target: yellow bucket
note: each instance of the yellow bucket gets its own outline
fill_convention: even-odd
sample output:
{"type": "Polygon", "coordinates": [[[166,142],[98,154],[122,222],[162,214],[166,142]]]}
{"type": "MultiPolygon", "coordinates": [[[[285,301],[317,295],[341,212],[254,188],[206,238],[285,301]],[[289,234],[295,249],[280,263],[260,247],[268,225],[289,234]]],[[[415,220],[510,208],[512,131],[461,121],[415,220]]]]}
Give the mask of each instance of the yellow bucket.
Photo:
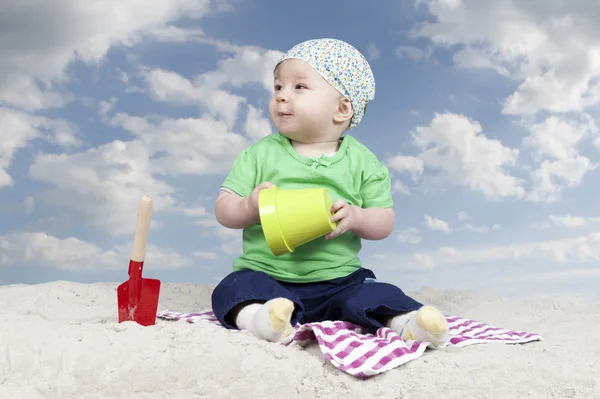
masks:
{"type": "Polygon", "coordinates": [[[331,221],[332,211],[331,213],[332,200],[327,190],[323,188],[293,189],[281,190],[279,187],[263,189],[259,192],[259,215],[266,240],[273,254],[277,256],[286,253],[293,252],[297,247],[335,230],[337,224],[331,221]]]}

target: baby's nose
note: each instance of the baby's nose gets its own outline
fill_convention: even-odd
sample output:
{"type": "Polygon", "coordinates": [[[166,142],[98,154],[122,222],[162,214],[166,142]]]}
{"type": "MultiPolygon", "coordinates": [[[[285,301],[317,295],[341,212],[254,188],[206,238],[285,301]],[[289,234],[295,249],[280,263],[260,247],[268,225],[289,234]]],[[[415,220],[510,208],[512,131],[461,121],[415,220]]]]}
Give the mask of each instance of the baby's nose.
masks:
{"type": "Polygon", "coordinates": [[[277,93],[276,97],[277,101],[282,102],[286,102],[288,101],[288,97],[281,91],[277,93]]]}

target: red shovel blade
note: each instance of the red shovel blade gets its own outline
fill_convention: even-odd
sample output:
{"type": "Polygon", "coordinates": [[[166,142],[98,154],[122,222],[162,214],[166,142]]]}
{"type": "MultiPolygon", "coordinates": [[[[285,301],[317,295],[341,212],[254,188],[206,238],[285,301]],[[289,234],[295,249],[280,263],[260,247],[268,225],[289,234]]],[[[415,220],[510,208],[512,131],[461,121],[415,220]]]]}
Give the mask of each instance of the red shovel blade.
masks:
{"type": "MultiPolygon", "coordinates": [[[[140,278],[133,277],[129,280],[119,285],[117,289],[118,305],[118,317],[119,323],[126,321],[134,321],[143,326],[155,325],[158,306],[161,282],[157,279],[142,278],[139,272],[140,278]]],[[[133,267],[136,267],[139,262],[131,261],[133,267]]],[[[141,264],[139,267],[141,272],[141,264]]]]}
{"type": "Polygon", "coordinates": [[[143,267],[148,234],[150,226],[152,207],[152,200],[148,197],[143,197],[140,203],[132,252],[128,270],[129,280],[119,285],[117,289],[118,309],[118,317],[119,323],[125,321],[134,321],[141,325],[146,326],[155,325],[159,299],[160,286],[161,284],[159,280],[142,278],[142,271],[143,267]]]}

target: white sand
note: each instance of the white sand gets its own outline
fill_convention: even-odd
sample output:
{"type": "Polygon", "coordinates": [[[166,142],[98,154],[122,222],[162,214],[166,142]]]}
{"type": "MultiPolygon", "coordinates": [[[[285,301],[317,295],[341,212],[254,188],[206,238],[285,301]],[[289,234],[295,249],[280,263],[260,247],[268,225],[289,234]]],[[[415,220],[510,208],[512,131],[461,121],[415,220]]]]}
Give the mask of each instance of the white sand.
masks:
{"type": "MultiPolygon", "coordinates": [[[[0,310],[3,320],[0,330],[0,398],[7,398],[310,398],[346,398],[351,395],[363,398],[600,398],[600,306],[586,307],[559,301],[531,302],[507,302],[464,293],[424,290],[412,294],[418,299],[438,306],[449,313],[503,327],[540,333],[546,340],[522,345],[484,344],[426,352],[422,357],[367,381],[359,381],[324,362],[316,346],[305,350],[261,342],[246,334],[232,333],[208,323],[193,324],[160,320],[156,326],[142,327],[133,323],[116,323],[116,284],[79,284],[65,281],[39,285],[0,286],[0,310]]],[[[159,309],[186,312],[199,311],[209,308],[211,287],[183,284],[163,284],[159,309]]]]}

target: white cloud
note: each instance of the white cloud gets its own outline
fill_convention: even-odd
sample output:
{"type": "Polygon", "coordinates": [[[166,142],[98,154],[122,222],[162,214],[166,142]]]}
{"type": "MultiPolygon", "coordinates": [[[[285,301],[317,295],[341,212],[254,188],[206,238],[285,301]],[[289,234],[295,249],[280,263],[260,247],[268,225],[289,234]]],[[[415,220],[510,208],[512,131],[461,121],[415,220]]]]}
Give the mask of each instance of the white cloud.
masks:
{"type": "Polygon", "coordinates": [[[393,184],[392,185],[392,192],[395,193],[402,195],[408,195],[412,194],[408,186],[398,180],[394,180],[393,184]]]}
{"type": "Polygon", "coordinates": [[[37,129],[31,124],[26,115],[9,110],[5,108],[0,108],[0,189],[4,186],[12,186],[14,181],[7,170],[11,163],[15,152],[21,148],[25,147],[27,143],[38,136],[37,129]]]}
{"type": "Polygon", "coordinates": [[[421,242],[422,238],[418,229],[414,228],[407,228],[409,229],[400,230],[397,235],[397,239],[402,243],[417,244],[421,242]]]}
{"type": "Polygon", "coordinates": [[[470,219],[470,216],[465,211],[461,211],[457,213],[457,217],[459,221],[465,221],[470,219]]]}
{"type": "Polygon", "coordinates": [[[157,42],[171,42],[175,43],[186,42],[202,42],[205,38],[205,33],[200,28],[188,29],[184,29],[173,26],[165,26],[160,28],[154,29],[144,35],[153,39],[157,42]]]}
{"type": "MultiPolygon", "coordinates": [[[[63,270],[96,272],[108,270],[123,270],[126,274],[130,257],[132,242],[109,250],[103,249],[94,244],[73,237],[63,238],[54,237],[42,232],[33,232],[29,233],[16,233],[0,236],[0,267],[20,266],[26,264],[63,270]]],[[[161,248],[149,243],[146,250],[145,269],[178,268],[192,266],[191,260],[175,251],[169,249],[161,248]]]]}
{"type": "Polygon", "coordinates": [[[220,51],[225,52],[232,53],[231,57],[220,60],[216,70],[203,74],[198,78],[199,83],[216,87],[230,86],[235,88],[239,88],[248,85],[257,85],[265,90],[269,93],[273,93],[273,71],[276,64],[283,54],[282,52],[276,50],[264,49],[252,46],[237,46],[225,43],[211,41],[220,51]]]}
{"type": "MultiPolygon", "coordinates": [[[[500,229],[500,224],[494,224],[490,227],[483,225],[476,226],[470,223],[467,223],[455,228],[451,227],[449,223],[441,219],[435,218],[428,215],[424,215],[424,224],[429,230],[446,232],[446,233],[463,231],[475,233],[483,233],[487,232],[491,230],[496,231],[500,229]]],[[[465,221],[471,218],[464,212],[459,212],[458,217],[460,221],[465,221]]]]}
{"type": "Polygon", "coordinates": [[[34,212],[35,208],[35,201],[33,197],[29,196],[27,197],[26,197],[24,202],[25,210],[26,214],[31,214],[34,212]]]}
{"type": "Polygon", "coordinates": [[[98,3],[80,3],[67,0],[58,0],[50,3],[39,0],[24,2],[14,2],[4,5],[0,14],[0,24],[3,28],[3,33],[0,37],[0,47],[4,51],[0,61],[0,103],[4,103],[30,111],[61,106],[73,97],[61,92],[58,85],[70,79],[65,73],[66,67],[75,60],[90,64],[100,62],[111,47],[116,45],[131,46],[139,42],[148,34],[158,34],[180,17],[199,18],[210,11],[210,0],[155,0],[150,8],[146,2],[137,0],[125,2],[108,0],[98,3]]]}
{"type": "Polygon", "coordinates": [[[104,101],[100,101],[98,105],[98,111],[101,116],[105,116],[114,108],[118,101],[119,100],[115,97],[111,97],[110,99],[104,101]]]}
{"type": "Polygon", "coordinates": [[[377,256],[377,260],[381,265],[391,269],[402,269],[427,270],[442,267],[471,265],[475,264],[493,268],[499,262],[523,263],[537,261],[570,264],[568,263],[595,262],[600,261],[600,232],[594,232],[588,235],[562,239],[545,241],[534,241],[522,244],[512,244],[493,246],[467,247],[460,248],[454,247],[443,247],[433,251],[399,255],[393,254],[381,254],[377,256]]]}
{"type": "Polygon", "coordinates": [[[377,46],[376,44],[372,43],[368,45],[367,50],[367,59],[370,61],[375,61],[379,59],[380,59],[380,51],[377,46]]]}
{"type": "Polygon", "coordinates": [[[510,114],[535,114],[540,111],[560,112],[579,111],[598,104],[600,100],[600,31],[595,19],[600,12],[600,4],[595,2],[577,1],[567,3],[559,2],[536,1],[520,2],[508,0],[495,1],[487,7],[481,7],[478,0],[463,0],[450,3],[442,0],[418,0],[424,3],[435,19],[424,23],[414,29],[414,36],[427,37],[437,46],[452,47],[459,46],[454,60],[459,66],[467,68],[489,68],[519,81],[518,89],[505,99],[503,111],[510,114]]]}
{"type": "Polygon", "coordinates": [[[217,253],[213,252],[198,251],[192,253],[192,256],[197,257],[202,259],[211,260],[217,259],[218,257],[217,253]]]}
{"type": "Polygon", "coordinates": [[[161,101],[184,104],[193,104],[207,108],[210,116],[217,118],[222,118],[226,123],[229,128],[234,125],[240,106],[246,99],[209,85],[196,84],[176,73],[159,69],[155,69],[148,72],[145,77],[153,99],[161,101]]]}
{"type": "MultiPolygon", "coordinates": [[[[242,239],[242,229],[233,229],[227,228],[218,223],[213,215],[209,217],[203,217],[192,222],[194,224],[202,228],[199,233],[202,237],[211,238],[216,238],[218,241],[218,249],[222,252],[229,255],[241,255],[243,246],[242,239]]],[[[207,259],[212,255],[208,255],[216,252],[213,251],[209,252],[197,252],[193,255],[207,259]]]]}
{"type": "MultiPolygon", "coordinates": [[[[215,70],[205,72],[193,78],[189,79],[174,72],[157,68],[143,73],[151,95],[155,100],[203,107],[208,110],[210,116],[217,118],[227,123],[227,128],[232,128],[237,120],[240,106],[246,102],[245,98],[231,93],[225,89],[247,86],[257,86],[265,90],[270,94],[273,90],[273,69],[277,61],[283,53],[273,50],[266,50],[250,46],[234,46],[207,40],[207,43],[217,46],[219,51],[232,54],[220,60],[215,70]]],[[[255,108],[249,105],[247,111],[248,118],[246,128],[252,138],[260,137],[267,130],[266,121],[262,119],[262,114],[255,108]]]]}
{"type": "Polygon", "coordinates": [[[425,59],[430,56],[430,51],[425,51],[418,47],[408,46],[398,46],[395,51],[398,58],[408,57],[410,59],[415,62],[421,61],[421,60],[425,59]]]}
{"type": "Polygon", "coordinates": [[[584,140],[591,137],[597,130],[593,119],[585,118],[583,122],[578,122],[551,115],[541,123],[533,124],[530,128],[530,135],[524,139],[524,146],[533,148],[533,158],[541,162],[538,168],[532,171],[532,189],[527,195],[528,200],[535,201],[552,202],[558,200],[564,187],[574,187],[580,184],[586,174],[597,168],[598,164],[592,163],[589,158],[581,155],[578,148],[584,140]]]}
{"type": "Polygon", "coordinates": [[[403,173],[408,173],[412,175],[414,179],[422,175],[424,171],[424,163],[422,159],[418,157],[412,156],[397,155],[388,159],[386,163],[387,167],[393,170],[403,173]]]}
{"type": "Polygon", "coordinates": [[[554,202],[559,200],[564,189],[578,186],[587,173],[597,168],[597,164],[579,152],[579,148],[585,141],[598,135],[598,130],[593,120],[583,112],[600,104],[600,32],[593,16],[600,12],[600,4],[578,1],[569,3],[568,7],[559,2],[534,1],[530,2],[498,1],[483,9],[475,0],[456,1],[452,4],[439,0],[421,1],[435,18],[416,27],[412,33],[417,37],[428,37],[435,45],[455,49],[454,60],[458,67],[476,69],[491,69],[508,78],[518,82],[518,88],[504,99],[502,109],[504,113],[526,117],[541,115],[546,119],[538,123],[521,122],[531,133],[523,142],[524,148],[531,149],[536,166],[532,167],[531,176],[532,187],[524,198],[534,202],[554,202]],[[576,120],[573,114],[583,116],[576,120]]]}
{"type": "Polygon", "coordinates": [[[600,133],[599,136],[598,134],[594,140],[593,139],[593,144],[596,148],[596,149],[600,150],[600,133]]]}
{"type": "Polygon", "coordinates": [[[434,265],[434,260],[429,256],[425,254],[418,253],[414,253],[414,261],[419,263],[418,264],[418,268],[422,270],[428,270],[434,268],[435,264],[434,265]]]}
{"type": "Polygon", "coordinates": [[[174,119],[150,116],[146,117],[133,116],[123,113],[119,113],[109,120],[111,125],[120,127],[136,136],[147,152],[152,161],[148,166],[152,173],[175,176],[182,174],[193,174],[197,175],[220,174],[228,170],[236,155],[249,144],[249,140],[244,136],[231,132],[228,127],[228,123],[205,116],[201,119],[189,118],[174,119]]]}
{"type": "Polygon", "coordinates": [[[459,51],[454,55],[453,60],[456,66],[460,68],[481,69],[491,69],[502,75],[509,75],[510,73],[504,66],[494,64],[486,55],[469,48],[466,48],[459,51]]]}
{"type": "Polygon", "coordinates": [[[200,212],[174,200],[172,187],[155,176],[201,175],[226,173],[237,154],[251,142],[271,132],[267,121],[260,111],[251,106],[247,108],[245,130],[249,137],[230,131],[238,118],[237,105],[246,100],[222,90],[220,86],[258,83],[263,89],[277,52],[218,44],[225,51],[234,52],[234,56],[223,60],[216,70],[199,76],[196,83],[172,72],[156,69],[146,74],[155,99],[185,103],[201,102],[210,112],[199,118],[185,118],[173,119],[155,115],[135,116],[113,111],[119,100],[113,97],[99,103],[98,111],[104,121],[112,127],[120,128],[136,137],[130,141],[114,141],[79,153],[63,154],[39,154],[30,168],[30,175],[35,179],[49,183],[54,187],[39,198],[69,211],[69,214],[82,216],[91,226],[117,234],[131,234],[137,203],[142,195],[148,194],[154,198],[156,211],[180,212],[189,217],[207,216],[204,209],[200,212]]]}
{"type": "Polygon", "coordinates": [[[74,127],[69,123],[61,119],[53,119],[37,116],[33,116],[4,107],[0,107],[0,187],[14,185],[14,180],[8,173],[8,169],[12,162],[15,152],[25,147],[35,139],[42,139],[48,142],[59,145],[60,147],[67,148],[80,145],[81,141],[76,135],[74,127]]]}
{"type": "Polygon", "coordinates": [[[534,151],[533,155],[539,160],[549,158],[559,160],[571,159],[579,156],[578,147],[583,140],[591,136],[597,129],[593,120],[588,118],[582,122],[571,121],[558,116],[550,116],[540,123],[530,126],[530,135],[523,140],[524,147],[531,147],[534,151]]]}
{"type": "Polygon", "coordinates": [[[248,86],[256,86],[266,90],[269,94],[273,92],[273,68],[282,55],[280,51],[263,49],[251,46],[238,46],[206,39],[205,43],[216,46],[219,51],[229,55],[219,61],[215,70],[204,72],[193,78],[189,79],[174,72],[157,68],[143,72],[150,93],[155,100],[175,103],[201,106],[209,110],[209,115],[223,118],[231,128],[236,120],[240,106],[246,102],[245,98],[228,92],[227,89],[248,86]]]}
{"type": "Polygon", "coordinates": [[[192,223],[199,226],[206,227],[219,227],[220,225],[217,221],[216,219],[212,218],[210,219],[202,219],[194,220],[192,223]]]}
{"type": "Polygon", "coordinates": [[[505,147],[497,140],[487,138],[483,132],[480,124],[462,115],[454,114],[436,114],[429,126],[418,126],[413,133],[413,144],[423,151],[417,156],[423,163],[426,171],[430,169],[440,171],[437,175],[424,174],[424,182],[436,185],[465,185],[474,191],[478,191],[484,194],[486,198],[493,199],[504,197],[513,197],[520,198],[525,195],[525,191],[520,180],[510,174],[507,169],[515,165],[520,150],[505,147]]]}
{"type": "Polygon", "coordinates": [[[220,249],[224,252],[228,254],[240,255],[242,252],[242,230],[238,229],[232,229],[228,228],[218,225],[217,227],[211,230],[209,234],[217,237],[220,241],[220,249]]]}
{"type": "MultiPolygon", "coordinates": [[[[238,120],[240,104],[246,103],[246,99],[226,91],[223,87],[240,87],[246,85],[255,85],[272,93],[272,69],[282,53],[248,46],[236,46],[206,39],[206,42],[217,47],[218,51],[234,54],[219,61],[216,69],[203,73],[191,80],[176,73],[161,69],[154,69],[143,73],[151,94],[155,100],[203,107],[209,111],[200,118],[188,118],[172,119],[155,116],[133,116],[122,112],[111,117],[105,116],[105,120],[112,126],[122,128],[138,137],[147,147],[152,160],[152,173],[175,176],[181,174],[221,174],[228,170],[236,155],[251,143],[251,140],[257,140],[273,132],[269,121],[262,112],[248,103],[243,127],[247,136],[230,131],[238,120]]],[[[112,100],[101,105],[101,113],[110,110],[116,101],[112,100]]]]}
{"type": "Polygon", "coordinates": [[[80,216],[91,226],[116,234],[131,234],[134,228],[138,205],[141,197],[145,195],[153,196],[155,211],[171,209],[177,203],[172,196],[173,188],[161,181],[155,179],[150,175],[149,156],[148,149],[138,140],[126,142],[116,141],[78,153],[68,154],[40,154],[35,157],[29,171],[32,178],[51,184],[53,188],[41,194],[38,199],[46,201],[65,211],[67,215],[80,216]]]}
{"type": "Polygon", "coordinates": [[[553,226],[562,227],[573,229],[585,227],[592,224],[600,223],[600,217],[591,217],[575,216],[568,214],[564,215],[550,215],[548,218],[548,222],[544,223],[541,227],[545,228],[553,226]]]}
{"type": "Polygon", "coordinates": [[[496,279],[497,283],[513,284],[518,283],[532,282],[535,283],[545,283],[555,281],[560,282],[578,279],[594,279],[600,277],[600,268],[573,268],[568,270],[564,270],[542,273],[531,273],[518,275],[500,279],[496,279]]]}
{"type": "Polygon", "coordinates": [[[579,156],[571,159],[552,161],[547,161],[542,162],[539,168],[532,172],[532,183],[533,187],[532,191],[527,194],[527,200],[535,202],[554,202],[558,200],[561,191],[566,187],[573,187],[578,185],[582,180],[585,174],[589,171],[597,168],[597,164],[592,164],[588,157],[579,156]]]}
{"type": "Polygon", "coordinates": [[[203,217],[210,216],[210,213],[203,207],[189,207],[187,208],[182,208],[181,211],[184,215],[189,216],[195,217],[199,216],[203,217]]]}
{"type": "Polygon", "coordinates": [[[247,114],[244,126],[246,136],[252,139],[257,141],[274,132],[272,126],[270,119],[264,117],[261,110],[256,108],[251,105],[248,105],[247,110],[247,114]]]}
{"type": "MultiPolygon", "coordinates": [[[[152,115],[141,117],[120,113],[109,115],[118,101],[114,97],[99,104],[99,113],[109,125],[121,128],[134,135],[136,139],[129,141],[115,141],[79,153],[65,154],[43,154],[36,157],[29,171],[33,178],[52,184],[54,188],[39,198],[82,216],[93,226],[116,234],[130,233],[133,223],[135,205],[143,194],[152,195],[155,200],[155,210],[183,211],[188,216],[196,216],[184,204],[177,204],[172,195],[174,188],[154,177],[158,175],[175,176],[183,174],[205,175],[226,173],[238,153],[250,143],[249,137],[231,132],[229,128],[237,116],[225,113],[232,108],[229,101],[211,105],[218,117],[220,105],[223,111],[219,120],[206,115],[199,119],[191,118],[170,119],[152,115]]],[[[268,121],[254,107],[248,107],[246,131],[254,140],[267,133],[268,121]]],[[[186,78],[178,77],[163,87],[166,93],[179,93],[174,97],[185,98],[181,91],[177,92],[177,82],[190,83],[186,78]]],[[[166,76],[160,71],[157,76],[166,76]]]]}
{"type": "MultiPolygon", "coordinates": [[[[461,226],[459,230],[466,231],[468,231],[476,233],[484,233],[489,231],[490,229],[488,226],[482,225],[477,226],[468,223],[462,226],[461,226]]],[[[494,224],[491,229],[491,230],[499,230],[500,226],[498,224],[494,224]]]]}
{"type": "MultiPolygon", "coordinates": [[[[142,194],[154,197],[155,211],[179,212],[192,218],[208,216],[203,208],[191,208],[173,198],[174,188],[156,177],[163,176],[222,174],[228,170],[236,155],[251,142],[271,132],[267,121],[257,109],[248,105],[245,117],[245,131],[248,137],[230,131],[239,118],[238,106],[247,100],[223,89],[257,84],[260,89],[272,91],[272,69],[281,52],[212,41],[203,37],[197,30],[195,40],[214,46],[221,52],[230,54],[220,61],[215,70],[203,73],[191,80],[168,70],[141,68],[155,100],[186,104],[196,104],[208,111],[199,118],[184,118],[174,119],[156,115],[134,116],[115,110],[120,99],[113,97],[98,103],[98,112],[104,122],[115,128],[119,128],[134,136],[131,141],[117,140],[71,154],[37,154],[30,168],[30,177],[48,183],[54,188],[42,193],[38,199],[50,203],[67,212],[65,217],[82,218],[92,227],[116,234],[130,234],[135,221],[137,204],[142,194]]],[[[67,125],[56,121],[19,114],[24,139],[9,147],[10,142],[5,141],[0,172],[6,171],[14,150],[36,137],[35,123],[48,125],[57,131],[56,140],[65,146],[77,144],[65,134],[67,125]]],[[[143,34],[166,37],[171,34],[173,40],[183,32],[169,28],[163,23],[158,21],[145,29],[143,34]]],[[[152,5],[160,8],[178,6],[175,2],[152,5]]],[[[105,50],[87,56],[94,60],[104,54],[105,50]]],[[[183,3],[192,18],[194,6],[183,3]]],[[[122,72],[121,81],[129,82],[129,75],[122,72]]],[[[210,221],[200,219],[204,225],[210,221]]],[[[148,13],[154,15],[155,8],[148,13]]]]}
{"type": "Polygon", "coordinates": [[[428,215],[424,215],[424,219],[425,219],[424,223],[427,228],[431,230],[437,231],[450,232],[450,227],[448,223],[447,222],[440,219],[434,218],[428,215]]]}
{"type": "Polygon", "coordinates": [[[215,4],[215,10],[216,10],[220,12],[226,12],[231,11],[235,8],[231,2],[235,0],[214,0],[215,4]]]}

